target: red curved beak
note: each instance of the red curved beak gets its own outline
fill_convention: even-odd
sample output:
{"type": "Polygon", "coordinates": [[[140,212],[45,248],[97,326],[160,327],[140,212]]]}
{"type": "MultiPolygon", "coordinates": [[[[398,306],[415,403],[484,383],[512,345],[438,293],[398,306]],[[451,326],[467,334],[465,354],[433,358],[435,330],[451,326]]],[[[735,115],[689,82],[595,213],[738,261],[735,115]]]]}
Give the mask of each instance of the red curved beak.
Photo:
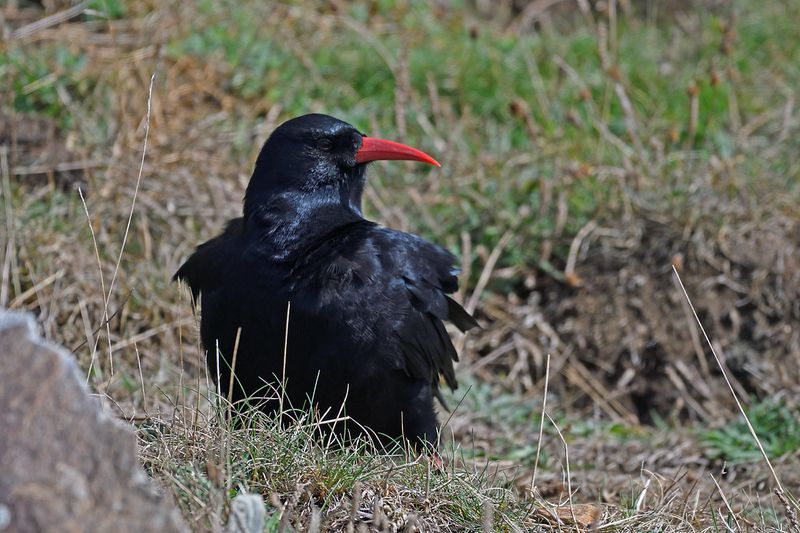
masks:
{"type": "Polygon", "coordinates": [[[427,154],[419,150],[403,144],[386,140],[364,136],[362,141],[362,145],[356,154],[356,163],[364,163],[379,160],[412,160],[427,163],[438,167],[442,167],[437,161],[427,154]]]}

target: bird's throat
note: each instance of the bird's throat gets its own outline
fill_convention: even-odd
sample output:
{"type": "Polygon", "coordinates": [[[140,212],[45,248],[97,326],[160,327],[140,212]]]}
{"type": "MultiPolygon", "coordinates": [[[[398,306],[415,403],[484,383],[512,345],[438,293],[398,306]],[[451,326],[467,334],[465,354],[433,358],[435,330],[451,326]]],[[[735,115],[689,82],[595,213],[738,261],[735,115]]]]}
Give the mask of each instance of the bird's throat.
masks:
{"type": "Polygon", "coordinates": [[[245,209],[246,232],[251,242],[257,243],[258,252],[268,255],[270,260],[280,262],[293,261],[299,256],[306,254],[309,248],[324,240],[325,236],[344,226],[364,220],[360,211],[360,194],[357,199],[359,203],[356,210],[350,202],[351,198],[348,194],[344,203],[341,196],[328,194],[284,193],[272,197],[268,201],[251,204],[249,209],[245,209]]]}

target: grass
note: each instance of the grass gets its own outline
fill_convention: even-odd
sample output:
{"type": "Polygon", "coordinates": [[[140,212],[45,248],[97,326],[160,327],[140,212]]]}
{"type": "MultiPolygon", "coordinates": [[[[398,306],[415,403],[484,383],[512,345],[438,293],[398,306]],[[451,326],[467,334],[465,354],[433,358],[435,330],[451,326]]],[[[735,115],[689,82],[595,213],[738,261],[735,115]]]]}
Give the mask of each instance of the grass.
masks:
{"type": "MultiPolygon", "coordinates": [[[[576,233],[589,219],[618,217],[620,192],[603,168],[629,165],[637,181],[650,180],[652,189],[681,170],[681,158],[659,162],[657,151],[646,145],[659,142],[663,151],[677,156],[689,144],[703,167],[712,156],[734,164],[747,156],[750,143],[733,137],[732,130],[784,106],[800,52],[793,34],[794,8],[790,5],[766,11],[746,2],[736,6],[746,23],[736,27],[735,48],[725,49],[728,13],[713,13],[694,23],[679,40],[675,25],[649,25],[632,18],[618,20],[616,41],[606,61],[616,63],[612,73],[602,63],[597,36],[586,28],[574,29],[566,36],[559,32],[527,32],[516,35],[468,31],[479,24],[454,7],[437,17],[423,4],[385,4],[368,14],[360,7],[348,7],[339,15],[298,5],[261,5],[201,1],[181,29],[170,34],[164,44],[169,61],[207,65],[220,75],[220,84],[207,96],[231,99],[255,112],[235,120],[246,130],[277,103],[284,117],[318,109],[341,115],[365,130],[397,129],[412,142],[447,157],[438,200],[422,211],[406,201],[400,206],[419,232],[441,239],[457,235],[465,219],[474,244],[494,247],[513,219],[518,227],[518,239],[505,250],[498,264],[520,268],[541,261],[541,242],[576,233]],[[410,126],[422,118],[434,127],[447,122],[446,114],[460,121],[458,146],[450,146],[439,135],[423,140],[422,129],[410,126]],[[771,41],[785,43],[778,61],[760,62],[766,31],[771,41]],[[702,115],[689,139],[691,107],[688,86],[694,85],[702,115]],[[566,212],[563,227],[555,226],[556,212],[552,200],[562,195],[566,212]],[[264,32],[262,21],[283,20],[274,32],[264,32]],[[618,78],[625,100],[615,96],[618,78]],[[607,135],[597,135],[600,124],[607,125],[607,135]],[[399,118],[398,101],[408,104],[399,118]],[[490,209],[489,197],[503,208],[490,209]],[[481,154],[491,154],[491,161],[480,161],[481,154]]],[[[58,44],[31,51],[16,48],[11,51],[12,78],[18,79],[16,110],[44,112],[70,121],[54,91],[58,85],[79,100],[91,95],[92,75],[82,76],[80,62],[88,59],[58,44]],[[48,76],[54,64],[81,81],[77,86],[48,76]]],[[[676,203],[684,204],[692,180],[670,184],[676,203]]],[[[252,139],[242,138],[236,150],[243,158],[253,158],[252,139]]],[[[566,260],[567,246],[556,241],[553,258],[561,267],[566,260]]],[[[787,149],[766,163],[786,166],[791,153],[787,149]]],[[[414,172],[406,173],[406,185],[419,181],[414,172]]],[[[398,180],[398,170],[387,170],[389,180],[398,180]]]]}
{"type": "MultiPolygon", "coordinates": [[[[762,440],[767,455],[772,459],[777,459],[800,450],[800,422],[795,408],[772,401],[754,401],[747,415],[762,440]]],[[[707,430],[701,433],[700,440],[707,450],[706,454],[710,459],[720,460],[732,465],[737,465],[758,462],[762,459],[761,453],[749,436],[747,427],[743,420],[735,420],[719,428],[707,430]]]]}
{"type": "Polygon", "coordinates": [[[353,498],[366,514],[381,497],[397,526],[413,514],[425,530],[481,530],[491,508],[496,530],[557,529],[542,513],[567,499],[565,445],[546,416],[542,443],[538,439],[546,355],[553,355],[547,409],[568,445],[573,502],[603,506],[608,530],[723,530],[737,518],[757,529],[794,528],[784,506],[761,481],[767,477],[716,367],[694,331],[670,278],[669,264],[677,264],[742,398],[751,398],[749,416],[788,491],[797,494],[797,371],[800,270],[797,261],[800,178],[796,87],[800,86],[800,8],[792,2],[681,2],[671,16],[613,1],[614,12],[551,9],[528,24],[521,14],[484,13],[471,2],[280,3],[203,1],[179,9],[146,1],[97,0],[73,20],[31,33],[25,26],[51,13],[21,2],[21,10],[1,7],[8,29],[0,46],[0,115],[18,129],[16,146],[0,120],[2,193],[0,304],[34,311],[47,338],[74,349],[93,389],[110,399],[124,418],[138,420],[142,459],[196,529],[217,529],[237,492],[258,492],[271,502],[270,528],[308,527],[315,508],[322,509],[325,527],[348,527],[353,498]],[[461,340],[460,389],[448,399],[456,410],[444,434],[450,468],[435,475],[412,457],[387,457],[364,445],[344,448],[315,442],[307,425],[281,431],[275,419],[253,412],[250,427],[229,427],[210,400],[187,297],[168,278],[195,244],[211,236],[236,213],[259,144],[279,121],[314,110],[339,116],[368,132],[416,145],[443,161],[441,172],[400,164],[374,166],[366,199],[368,216],[444,244],[463,258],[462,300],[476,306],[484,330],[461,340]],[[110,323],[104,325],[104,292],[83,205],[66,183],[81,182],[106,287],[127,234],[118,281],[109,299],[110,323]],[[130,231],[125,230],[141,162],[150,76],[156,74],[147,154],[130,231]],[[55,131],[28,141],[21,134],[39,118],[55,131]],[[43,184],[25,172],[39,164],[52,167],[43,184]],[[529,492],[536,453],[540,452],[535,493],[529,492]],[[71,175],[54,168],[66,160],[78,165],[71,175]]]}
{"type": "Polygon", "coordinates": [[[85,89],[86,82],[80,84],[75,76],[85,65],[86,57],[71,50],[65,46],[53,46],[32,51],[13,48],[0,56],[0,63],[3,67],[3,75],[12,81],[13,109],[19,113],[44,115],[56,119],[60,128],[68,129],[73,125],[73,117],[63,113],[57,90],[59,86],[72,93],[89,93],[85,89]]]}
{"type": "Polygon", "coordinates": [[[194,529],[212,528],[225,520],[224,503],[241,493],[259,493],[271,498],[273,507],[285,506],[291,510],[292,527],[306,530],[314,509],[325,509],[328,528],[353,522],[355,510],[368,516],[375,525],[376,504],[387,520],[402,528],[411,520],[424,530],[449,529],[467,529],[482,522],[486,499],[492,501],[504,518],[522,524],[530,507],[513,499],[508,490],[487,486],[486,477],[462,470],[434,471],[426,460],[399,449],[399,455],[385,455],[361,441],[345,445],[337,441],[320,437],[312,413],[297,412],[295,424],[283,427],[278,417],[265,415],[257,410],[246,409],[241,419],[246,423],[240,428],[226,421],[225,415],[210,409],[203,418],[187,422],[176,416],[170,422],[152,423],[141,432],[143,461],[150,474],[174,489],[178,502],[194,529]],[[179,450],[180,458],[166,452],[179,450]]]}

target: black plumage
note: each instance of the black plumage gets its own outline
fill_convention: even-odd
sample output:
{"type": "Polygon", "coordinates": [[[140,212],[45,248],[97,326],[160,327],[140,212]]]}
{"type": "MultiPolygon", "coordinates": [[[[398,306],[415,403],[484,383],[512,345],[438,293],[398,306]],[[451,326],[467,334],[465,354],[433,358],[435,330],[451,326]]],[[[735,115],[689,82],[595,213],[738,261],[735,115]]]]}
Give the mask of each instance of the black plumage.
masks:
{"type": "MultiPolygon", "coordinates": [[[[315,114],[294,118],[277,128],[262,148],[246,192],[242,217],[230,221],[222,234],[198,247],[174,276],[186,282],[201,305],[201,335],[211,373],[227,396],[231,361],[238,330],[233,398],[237,400],[271,392],[265,385],[278,383],[285,377],[286,400],[294,407],[304,407],[311,400],[320,413],[336,416],[345,401],[344,413],[357,422],[346,427],[351,432],[364,427],[381,436],[405,437],[413,443],[436,443],[438,427],[432,399],[438,392],[440,374],[449,387],[456,388],[453,363],[458,357],[443,323],[447,319],[464,332],[477,324],[472,316],[447,295],[457,290],[455,258],[444,249],[417,236],[382,227],[362,217],[361,202],[367,161],[379,159],[413,159],[439,165],[429,156],[405,146],[364,136],[349,124],[328,116],[315,114]],[[288,344],[284,342],[289,304],[288,344]]],[[[274,397],[261,404],[268,410],[278,407],[274,397]]]]}

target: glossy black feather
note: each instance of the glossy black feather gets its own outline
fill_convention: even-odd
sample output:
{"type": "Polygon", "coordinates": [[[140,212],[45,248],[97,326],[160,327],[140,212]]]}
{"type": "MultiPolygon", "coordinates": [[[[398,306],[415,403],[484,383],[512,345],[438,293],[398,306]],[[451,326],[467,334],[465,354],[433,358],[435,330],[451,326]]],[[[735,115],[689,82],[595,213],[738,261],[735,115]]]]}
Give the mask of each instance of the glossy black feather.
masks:
{"type": "MultiPolygon", "coordinates": [[[[295,408],[313,402],[322,414],[335,415],[346,398],[345,413],[376,434],[435,443],[437,427],[432,398],[438,395],[439,376],[453,389],[456,385],[453,363],[458,357],[442,321],[451,320],[462,332],[477,325],[473,317],[447,295],[457,290],[455,259],[449,252],[419,237],[385,228],[362,218],[360,206],[366,167],[353,160],[362,135],[345,123],[323,115],[309,115],[286,123],[276,130],[262,150],[246,194],[244,217],[231,221],[221,235],[199,246],[174,276],[187,283],[201,306],[201,334],[212,376],[220,366],[220,385],[226,395],[236,331],[241,329],[236,360],[234,399],[248,398],[285,378],[287,398],[295,408]],[[285,377],[283,373],[284,337],[288,302],[291,302],[285,377]]],[[[263,404],[268,410],[277,407],[273,398],[263,404]]]]}

